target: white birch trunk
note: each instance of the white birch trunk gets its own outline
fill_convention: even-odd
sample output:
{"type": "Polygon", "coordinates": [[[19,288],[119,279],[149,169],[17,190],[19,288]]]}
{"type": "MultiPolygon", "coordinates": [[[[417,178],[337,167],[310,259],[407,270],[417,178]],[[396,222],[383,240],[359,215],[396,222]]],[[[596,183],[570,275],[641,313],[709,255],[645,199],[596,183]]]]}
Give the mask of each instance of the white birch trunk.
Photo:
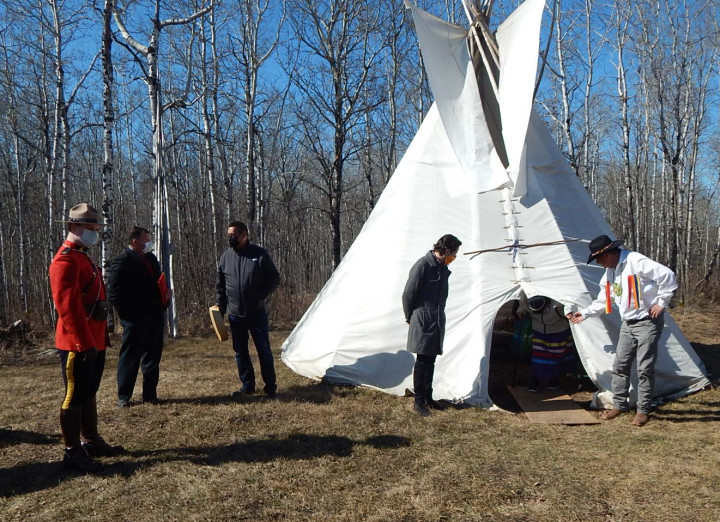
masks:
{"type": "MultiPolygon", "coordinates": [[[[112,187],[114,168],[113,132],[115,121],[113,102],[113,91],[112,34],[111,20],[114,7],[114,0],[105,0],[103,11],[102,56],[103,84],[103,100],[104,108],[102,186],[102,212],[104,224],[101,248],[101,264],[104,276],[107,280],[110,264],[111,241],[113,236],[113,206],[112,187]]],[[[111,330],[114,330],[114,318],[111,313],[108,318],[108,324],[111,330]]]]}
{"type": "MultiPolygon", "coordinates": [[[[158,258],[170,289],[175,289],[173,275],[172,248],[167,185],[163,163],[164,157],[162,92],[159,75],[158,52],[161,30],[168,25],[186,25],[213,9],[212,0],[209,6],[183,19],[160,20],[160,1],[156,0],[153,18],[153,29],[148,46],[142,45],[129,34],[117,10],[113,14],[121,34],[130,47],[145,57],[147,64],[147,75],[145,79],[148,88],[152,133],[152,147],[154,158],[153,168],[155,180],[154,231],[156,240],[160,238],[160,248],[158,258]]],[[[173,292],[168,305],[167,317],[170,335],[175,338],[178,334],[178,328],[176,310],[176,300],[173,292]]]]}

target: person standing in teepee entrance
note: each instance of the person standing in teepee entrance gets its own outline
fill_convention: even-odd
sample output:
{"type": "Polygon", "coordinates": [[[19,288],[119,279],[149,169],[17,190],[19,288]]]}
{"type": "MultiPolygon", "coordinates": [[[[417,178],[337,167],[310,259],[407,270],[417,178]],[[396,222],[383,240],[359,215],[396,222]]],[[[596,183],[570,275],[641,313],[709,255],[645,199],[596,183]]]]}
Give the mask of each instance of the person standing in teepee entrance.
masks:
{"type": "Polygon", "coordinates": [[[445,314],[445,307],[448,294],[448,280],[451,273],[447,267],[456,257],[461,241],[451,234],[446,234],[439,239],[432,249],[416,262],[411,269],[402,296],[403,309],[406,321],[409,326],[407,350],[417,355],[413,375],[414,387],[414,409],[421,417],[430,415],[429,408],[442,409],[440,405],[432,399],[432,384],[436,357],[442,353],[446,319],[445,314]]]}
{"type": "Polygon", "coordinates": [[[630,377],[633,361],[637,361],[638,388],[637,411],[631,423],[640,427],[649,422],[654,384],[654,369],[657,358],[659,339],[664,326],[664,311],[678,286],[673,271],[639,253],[619,248],[623,240],[612,241],[607,235],[601,235],[590,242],[588,264],[594,260],[606,269],[600,283],[600,294],[587,308],[567,315],[571,322],[577,325],[586,318],[612,312],[613,304],[618,308],[622,321],[613,369],[612,380],[613,408],[603,413],[603,419],[611,420],[629,409],[629,395],[630,377]]]}

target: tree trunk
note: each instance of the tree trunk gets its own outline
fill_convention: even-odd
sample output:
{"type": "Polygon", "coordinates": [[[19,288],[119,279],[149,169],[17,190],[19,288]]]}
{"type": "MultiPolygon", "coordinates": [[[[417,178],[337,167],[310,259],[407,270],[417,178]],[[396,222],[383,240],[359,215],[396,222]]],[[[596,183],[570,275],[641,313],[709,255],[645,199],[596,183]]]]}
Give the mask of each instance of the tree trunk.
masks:
{"type": "MultiPolygon", "coordinates": [[[[113,103],[113,84],[112,41],[113,36],[111,24],[114,0],[105,0],[103,12],[102,55],[103,85],[103,102],[104,106],[102,188],[102,215],[105,223],[102,236],[101,255],[101,264],[105,278],[107,279],[110,265],[110,256],[113,233],[113,208],[112,185],[114,169],[113,132],[115,121],[113,103]]],[[[108,318],[108,326],[114,331],[114,317],[111,313],[108,318]]]]}

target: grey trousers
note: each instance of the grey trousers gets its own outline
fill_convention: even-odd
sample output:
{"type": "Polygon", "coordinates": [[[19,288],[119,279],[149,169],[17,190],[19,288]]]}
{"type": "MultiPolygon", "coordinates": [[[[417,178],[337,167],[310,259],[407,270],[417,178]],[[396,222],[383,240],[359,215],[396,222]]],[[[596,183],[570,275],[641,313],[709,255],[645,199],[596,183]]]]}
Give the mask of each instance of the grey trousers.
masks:
{"type": "Polygon", "coordinates": [[[620,332],[613,369],[612,382],[613,403],[615,408],[626,411],[629,407],[629,389],[633,362],[637,360],[638,390],[637,411],[646,414],[650,413],[654,386],[654,369],[657,358],[658,344],[664,324],[664,318],[662,313],[658,318],[642,320],[632,325],[623,320],[620,332]]]}

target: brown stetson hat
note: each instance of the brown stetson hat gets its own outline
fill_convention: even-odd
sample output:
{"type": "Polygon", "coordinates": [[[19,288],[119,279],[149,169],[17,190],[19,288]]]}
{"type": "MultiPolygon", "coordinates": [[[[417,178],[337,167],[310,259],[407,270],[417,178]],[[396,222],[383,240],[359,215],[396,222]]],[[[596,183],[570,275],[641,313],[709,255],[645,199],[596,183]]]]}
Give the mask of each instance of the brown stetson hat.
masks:
{"type": "Polygon", "coordinates": [[[606,235],[601,235],[593,239],[589,244],[589,249],[591,253],[586,264],[589,264],[599,256],[608,251],[618,247],[624,243],[624,240],[612,240],[606,235]]]}
{"type": "Polygon", "coordinates": [[[69,215],[68,219],[58,221],[64,223],[87,224],[105,224],[100,219],[100,213],[94,207],[87,203],[81,203],[72,207],[69,211],[69,215]]]}

